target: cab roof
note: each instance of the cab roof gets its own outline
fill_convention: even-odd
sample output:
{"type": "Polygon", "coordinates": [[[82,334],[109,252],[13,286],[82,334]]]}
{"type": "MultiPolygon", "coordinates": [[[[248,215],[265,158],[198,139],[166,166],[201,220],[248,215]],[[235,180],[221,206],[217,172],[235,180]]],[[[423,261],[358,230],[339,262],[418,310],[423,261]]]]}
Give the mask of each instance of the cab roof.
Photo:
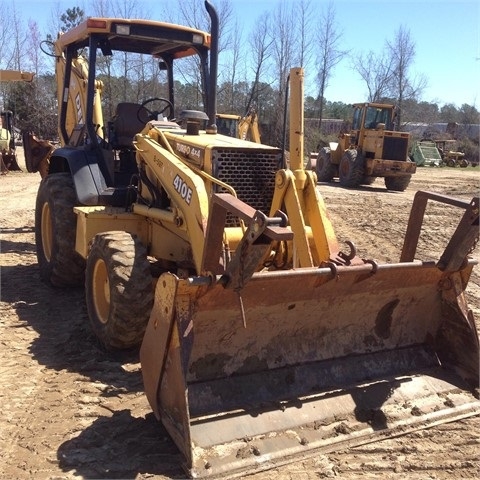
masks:
{"type": "Polygon", "coordinates": [[[361,108],[366,107],[380,108],[387,109],[392,109],[396,107],[392,104],[378,103],[372,102],[364,102],[360,103],[356,103],[352,104],[353,107],[357,107],[361,108]]]}
{"type": "Polygon", "coordinates": [[[90,17],[79,25],[64,33],[60,34],[56,42],[57,48],[63,51],[67,46],[72,46],[78,49],[88,47],[92,35],[105,40],[103,48],[105,52],[112,50],[134,53],[147,54],[155,56],[161,56],[167,53],[175,58],[179,58],[196,54],[200,50],[209,49],[211,41],[210,34],[203,31],[180,25],[150,20],[90,17]]]}

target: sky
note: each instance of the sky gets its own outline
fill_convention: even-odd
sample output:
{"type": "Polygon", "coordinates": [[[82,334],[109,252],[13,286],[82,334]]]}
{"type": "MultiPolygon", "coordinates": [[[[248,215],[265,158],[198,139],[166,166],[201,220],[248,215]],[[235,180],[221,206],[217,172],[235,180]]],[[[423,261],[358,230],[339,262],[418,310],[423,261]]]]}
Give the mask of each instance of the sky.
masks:
{"type": "MultiPolygon", "coordinates": [[[[332,0],[335,8],[336,29],[341,35],[341,49],[349,51],[352,56],[358,53],[381,52],[387,40],[393,41],[396,32],[402,26],[408,30],[416,49],[415,61],[411,75],[424,75],[428,81],[421,100],[441,104],[451,103],[459,107],[465,103],[480,108],[480,0],[332,0]]],[[[367,92],[365,84],[351,68],[349,59],[344,59],[334,70],[325,94],[326,100],[352,103],[367,100],[367,92]]],[[[4,2],[14,2],[22,20],[36,20],[42,32],[47,30],[53,11],[63,11],[77,5],[81,6],[88,5],[90,0],[0,0],[4,2]]],[[[244,32],[250,31],[258,17],[265,11],[273,11],[281,0],[232,0],[233,12],[244,32]]],[[[161,5],[165,0],[137,0],[137,4],[143,4],[152,14],[152,19],[163,20],[155,15],[156,5],[161,5]]],[[[307,92],[317,88],[307,73],[306,87],[307,92]]],[[[312,0],[315,5],[320,1],[326,6],[327,0],[312,0]]],[[[283,0],[291,3],[296,0],[283,0]]]]}

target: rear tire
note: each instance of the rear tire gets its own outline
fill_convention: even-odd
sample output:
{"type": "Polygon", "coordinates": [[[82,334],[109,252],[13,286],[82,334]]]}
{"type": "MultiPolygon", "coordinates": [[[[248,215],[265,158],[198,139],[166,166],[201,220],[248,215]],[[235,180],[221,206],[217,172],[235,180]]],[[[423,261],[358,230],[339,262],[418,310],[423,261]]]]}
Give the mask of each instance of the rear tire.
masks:
{"type": "Polygon", "coordinates": [[[35,235],[37,255],[41,279],[52,285],[59,287],[69,287],[82,285],[84,281],[85,261],[75,250],[76,228],[77,219],[73,209],[77,202],[73,181],[69,173],[57,173],[46,177],[41,181],[36,198],[35,223],[35,235]]]}
{"type": "Polygon", "coordinates": [[[339,169],[339,181],[342,186],[350,188],[359,186],[364,179],[364,158],[362,154],[356,150],[350,149],[345,151],[341,159],[339,169]]]}
{"type": "Polygon", "coordinates": [[[318,181],[330,182],[335,177],[337,172],[335,166],[331,162],[331,151],[329,147],[324,147],[319,151],[315,170],[316,170],[318,181]]]}
{"type": "Polygon", "coordinates": [[[128,349],[137,347],[141,343],[153,305],[154,292],[146,248],[136,237],[129,233],[122,231],[113,231],[97,234],[92,241],[90,253],[87,259],[86,278],[85,283],[87,308],[92,328],[96,336],[107,349],[128,349]]]}
{"type": "Polygon", "coordinates": [[[409,184],[411,179],[411,175],[404,175],[406,176],[392,177],[385,177],[385,185],[388,190],[397,191],[405,191],[409,184]]]}

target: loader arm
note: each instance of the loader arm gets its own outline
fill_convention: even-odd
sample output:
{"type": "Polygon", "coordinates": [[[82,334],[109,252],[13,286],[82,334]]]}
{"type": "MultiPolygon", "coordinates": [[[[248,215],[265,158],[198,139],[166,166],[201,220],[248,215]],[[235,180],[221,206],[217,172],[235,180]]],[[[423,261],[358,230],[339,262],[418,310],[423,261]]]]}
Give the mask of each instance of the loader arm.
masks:
{"type": "MultiPolygon", "coordinates": [[[[205,245],[205,234],[207,225],[209,204],[208,194],[203,179],[190,168],[183,163],[167,144],[161,145],[147,134],[138,134],[136,138],[135,147],[137,151],[137,161],[141,168],[145,166],[147,176],[153,179],[169,179],[161,185],[171,200],[170,210],[174,210],[176,214],[173,218],[173,223],[167,220],[162,220],[160,208],[158,218],[166,228],[188,240],[191,246],[192,258],[197,274],[201,274],[205,245]]],[[[134,204],[133,211],[143,215],[144,205],[134,204]]],[[[147,131],[151,127],[147,126],[147,131]]]]}

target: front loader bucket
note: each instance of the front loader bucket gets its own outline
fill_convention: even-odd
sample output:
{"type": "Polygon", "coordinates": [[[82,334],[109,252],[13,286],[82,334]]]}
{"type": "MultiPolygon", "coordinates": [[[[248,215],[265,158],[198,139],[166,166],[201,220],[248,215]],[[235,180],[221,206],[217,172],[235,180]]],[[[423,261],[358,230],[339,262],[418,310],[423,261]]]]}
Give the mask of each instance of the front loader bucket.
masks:
{"type": "Polygon", "coordinates": [[[480,401],[475,397],[479,376],[479,344],[473,318],[466,304],[464,293],[474,262],[468,260],[458,271],[445,273],[433,264],[413,261],[386,265],[369,264],[331,268],[304,268],[286,271],[256,273],[239,293],[205,277],[181,279],[168,273],[161,276],[156,286],[155,303],[140,353],[146,393],[154,412],[161,420],[184,456],[186,469],[192,477],[226,477],[264,469],[314,454],[372,441],[379,435],[393,435],[471,415],[480,412],[480,401]]]}

